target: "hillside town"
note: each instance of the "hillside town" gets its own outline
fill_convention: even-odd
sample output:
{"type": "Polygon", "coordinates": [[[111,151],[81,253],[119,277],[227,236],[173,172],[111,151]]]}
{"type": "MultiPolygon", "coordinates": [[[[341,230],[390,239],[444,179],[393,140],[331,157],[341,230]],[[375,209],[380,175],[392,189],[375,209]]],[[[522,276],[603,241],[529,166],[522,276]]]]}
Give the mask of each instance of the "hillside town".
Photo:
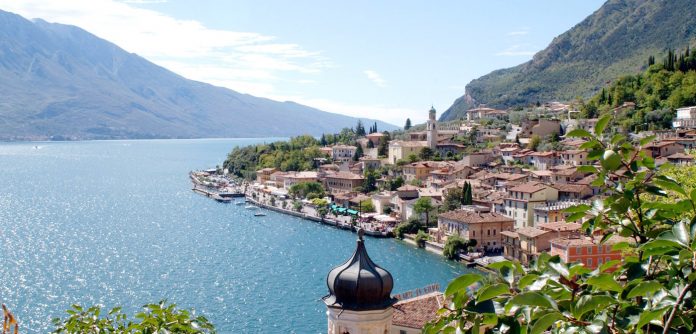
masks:
{"type": "MultiPolygon", "coordinates": [[[[528,265],[543,252],[559,255],[564,262],[580,262],[591,269],[621,256],[618,251],[612,251],[612,245],[623,238],[615,237],[600,244],[601,236],[587,235],[581,231],[581,221],[566,223],[567,209],[602,196],[594,174],[579,167],[589,163],[588,152],[582,148],[584,141],[576,138],[565,138],[564,134],[574,129],[592,130],[598,119],[578,119],[570,105],[555,102],[535,107],[535,117],[516,117],[515,112],[482,107],[469,110],[466,118],[457,122],[439,123],[434,107],[429,110],[427,122],[422,130],[407,129],[391,140],[389,132],[372,131],[356,139],[354,145],[343,144],[327,145],[320,148],[324,157],[313,159],[314,170],[280,170],[276,168],[262,168],[256,171],[255,179],[246,185],[246,196],[255,203],[302,213],[309,218],[320,218],[346,228],[361,227],[374,236],[399,236],[431,251],[442,254],[449,239],[462,239],[454,257],[483,267],[491,262],[512,258],[528,265]],[[322,189],[314,192],[297,192],[298,188],[310,184],[322,189]]],[[[631,135],[637,138],[655,136],[655,140],[644,147],[645,153],[658,164],[690,165],[695,158],[687,152],[696,145],[696,106],[678,109],[672,130],[646,131],[631,135]]],[[[636,106],[628,101],[613,111],[618,114],[636,106]]]]}

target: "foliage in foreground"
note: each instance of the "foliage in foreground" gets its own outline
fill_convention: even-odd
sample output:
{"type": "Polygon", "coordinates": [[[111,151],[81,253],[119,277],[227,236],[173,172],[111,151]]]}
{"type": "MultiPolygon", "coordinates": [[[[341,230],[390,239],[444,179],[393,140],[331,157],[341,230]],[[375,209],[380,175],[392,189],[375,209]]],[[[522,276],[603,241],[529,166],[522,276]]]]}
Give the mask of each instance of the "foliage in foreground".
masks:
{"type": "Polygon", "coordinates": [[[196,316],[193,312],[176,308],[176,304],[167,304],[165,300],[157,304],[149,304],[144,306],[144,311],[136,314],[133,321],[129,320],[126,314],[122,312],[120,307],[116,307],[104,315],[100,306],[93,306],[86,309],[78,305],[73,305],[71,309],[67,310],[69,317],[65,319],[57,318],[53,320],[56,329],[53,333],[129,333],[139,334],[162,333],[192,333],[199,334],[215,333],[214,326],[203,316],[196,316]]]}
{"type": "MultiPolygon", "coordinates": [[[[620,134],[605,141],[600,139],[610,119],[604,116],[598,122],[593,134],[583,130],[572,130],[567,136],[584,138],[589,141],[580,148],[589,150],[589,158],[598,162],[598,166],[582,166],[581,170],[598,174],[595,186],[603,186],[607,193],[606,198],[596,200],[590,205],[581,205],[569,209],[568,222],[587,218],[582,227],[588,232],[604,236],[602,242],[616,235],[627,238],[631,242],[619,242],[612,247],[623,252],[622,261],[610,261],[592,271],[580,264],[564,264],[558,256],[543,255],[527,270],[517,262],[506,261],[490,265],[495,274],[487,279],[478,274],[468,274],[458,277],[449,284],[445,293],[451,302],[441,310],[439,320],[426,326],[425,333],[477,333],[482,328],[499,333],[608,333],[693,333],[696,311],[693,297],[696,275],[696,191],[687,192],[682,185],[667,176],[661,175],[652,158],[637,149],[620,134]],[[673,204],[647,200],[645,194],[660,197],[679,195],[683,198],[673,204]],[[474,293],[471,286],[479,286],[474,293]]],[[[651,138],[640,141],[639,146],[647,144],[651,138]]]]}

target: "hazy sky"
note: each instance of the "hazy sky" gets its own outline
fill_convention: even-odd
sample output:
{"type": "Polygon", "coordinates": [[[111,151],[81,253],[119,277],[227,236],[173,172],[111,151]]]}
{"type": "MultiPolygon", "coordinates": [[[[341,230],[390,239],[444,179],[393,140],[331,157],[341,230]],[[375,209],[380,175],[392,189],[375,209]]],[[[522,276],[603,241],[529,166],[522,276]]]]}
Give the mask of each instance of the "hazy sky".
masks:
{"type": "Polygon", "coordinates": [[[0,0],[0,9],[17,13],[27,18],[42,18],[48,21],[76,25],[186,77],[230,88],[240,92],[280,100],[291,100],[328,111],[357,116],[377,118],[401,126],[408,116],[415,122],[423,122],[432,103],[440,114],[464,93],[464,87],[469,81],[496,69],[513,66],[531,59],[534,53],[546,47],[555,37],[578,23],[601,6],[601,0],[551,0],[365,1],[361,0],[341,1],[255,0],[248,1],[206,0],[0,0]]]}

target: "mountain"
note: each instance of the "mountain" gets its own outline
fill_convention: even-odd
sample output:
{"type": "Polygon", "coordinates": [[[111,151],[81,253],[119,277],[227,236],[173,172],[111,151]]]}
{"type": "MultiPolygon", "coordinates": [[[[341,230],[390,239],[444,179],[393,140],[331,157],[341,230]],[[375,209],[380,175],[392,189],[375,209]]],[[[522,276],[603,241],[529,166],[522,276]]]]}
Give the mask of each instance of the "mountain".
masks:
{"type": "Polygon", "coordinates": [[[451,107],[442,115],[441,120],[453,120],[463,116],[467,110],[480,104],[500,108],[554,100],[569,101],[579,96],[585,98],[592,95],[608,82],[623,75],[637,73],[646,67],[648,56],[665,54],[668,48],[682,49],[696,40],[696,6],[693,0],[609,0],[595,12],[574,27],[554,39],[548,47],[534,55],[532,60],[514,67],[494,71],[469,83],[465,89],[465,95],[457,99],[451,107]]]}
{"type": "MultiPolygon", "coordinates": [[[[291,102],[281,102],[256,97],[200,82],[189,80],[74,26],[49,23],[42,20],[29,21],[15,14],[0,11],[0,140],[27,139],[86,139],[153,138],[240,137],[282,136],[336,132],[342,128],[355,126],[357,118],[326,112],[291,102]]],[[[379,130],[392,130],[395,126],[377,121],[379,130]]],[[[375,120],[362,120],[367,124],[372,125],[375,120]]]]}

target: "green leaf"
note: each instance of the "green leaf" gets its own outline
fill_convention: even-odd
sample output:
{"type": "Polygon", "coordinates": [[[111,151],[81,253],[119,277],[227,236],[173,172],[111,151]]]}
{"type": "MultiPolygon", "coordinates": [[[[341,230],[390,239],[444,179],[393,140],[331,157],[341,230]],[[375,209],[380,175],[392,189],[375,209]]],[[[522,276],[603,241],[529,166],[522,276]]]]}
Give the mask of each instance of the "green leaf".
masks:
{"type": "Polygon", "coordinates": [[[577,168],[577,171],[583,173],[588,173],[595,174],[599,173],[598,169],[594,166],[588,165],[582,165],[577,168]]]}
{"type": "Polygon", "coordinates": [[[655,140],[656,136],[652,135],[647,137],[646,137],[640,140],[639,143],[640,146],[644,146],[649,143],[655,140]]]}
{"type": "Polygon", "coordinates": [[[584,295],[579,298],[575,307],[573,314],[576,318],[580,319],[584,314],[590,311],[600,311],[607,306],[617,302],[617,299],[611,296],[605,295],[584,295]]]}
{"type": "Polygon", "coordinates": [[[583,129],[579,129],[579,128],[571,131],[566,134],[566,137],[570,137],[591,138],[593,137],[591,133],[583,129]]]}
{"type": "Polygon", "coordinates": [[[687,246],[690,244],[690,234],[689,230],[686,225],[683,221],[680,221],[673,226],[672,231],[672,232],[676,238],[682,245],[687,246]]]}
{"type": "Polygon", "coordinates": [[[626,299],[633,298],[639,296],[645,296],[650,293],[653,293],[661,289],[662,289],[662,285],[655,281],[645,281],[639,283],[632,289],[627,293],[626,299]]]}
{"type": "Polygon", "coordinates": [[[539,276],[535,274],[527,274],[519,279],[518,284],[519,289],[523,289],[533,283],[537,280],[539,276]]]}
{"type": "Polygon", "coordinates": [[[603,291],[610,291],[621,292],[623,289],[619,283],[617,283],[612,274],[606,274],[602,274],[588,278],[587,283],[598,290],[603,291]]]}
{"type": "Polygon", "coordinates": [[[450,296],[458,292],[463,289],[465,289],[471,285],[484,279],[483,275],[477,274],[472,273],[470,274],[465,274],[456,278],[451,282],[449,284],[446,289],[445,294],[446,296],[450,296]]]}
{"type": "Polygon", "coordinates": [[[601,117],[600,117],[595,126],[594,130],[594,134],[597,136],[601,136],[609,122],[611,118],[611,114],[607,114],[601,117]]]}
{"type": "Polygon", "coordinates": [[[662,318],[666,312],[669,308],[670,307],[665,307],[660,309],[649,311],[645,311],[640,314],[639,320],[636,326],[636,328],[641,328],[649,323],[649,322],[662,318]]]}
{"type": "Polygon", "coordinates": [[[552,326],[555,322],[559,320],[564,319],[563,315],[557,312],[553,312],[545,315],[539,318],[534,324],[531,329],[530,334],[538,334],[542,333],[552,326]]]}
{"type": "Polygon", "coordinates": [[[556,303],[549,297],[537,292],[531,291],[533,292],[525,292],[517,295],[510,299],[508,303],[507,307],[511,305],[528,306],[537,306],[547,308],[557,309],[556,303]]]}
{"type": "Polygon", "coordinates": [[[676,192],[685,196],[687,195],[686,192],[682,186],[680,185],[674,180],[666,176],[659,176],[658,178],[654,179],[653,183],[664,189],[669,190],[676,192]]]}
{"type": "Polygon", "coordinates": [[[586,204],[581,204],[577,205],[571,206],[563,210],[564,212],[569,213],[576,213],[580,212],[585,213],[592,209],[592,207],[590,205],[586,204]]]}
{"type": "Polygon", "coordinates": [[[599,267],[599,272],[604,272],[611,268],[612,268],[621,263],[621,261],[619,260],[613,260],[606,262],[599,267]]]}
{"type": "Polygon", "coordinates": [[[555,271],[561,275],[567,278],[569,278],[569,273],[568,269],[565,264],[564,264],[559,261],[549,261],[548,265],[555,271]]]}
{"type": "Polygon", "coordinates": [[[621,156],[612,150],[606,150],[603,155],[602,159],[601,160],[602,167],[609,171],[614,171],[618,169],[621,165],[622,163],[621,156]]]}
{"type": "Polygon", "coordinates": [[[477,302],[480,302],[491,299],[510,292],[510,289],[509,285],[502,283],[486,286],[478,291],[477,298],[477,302]]]}

